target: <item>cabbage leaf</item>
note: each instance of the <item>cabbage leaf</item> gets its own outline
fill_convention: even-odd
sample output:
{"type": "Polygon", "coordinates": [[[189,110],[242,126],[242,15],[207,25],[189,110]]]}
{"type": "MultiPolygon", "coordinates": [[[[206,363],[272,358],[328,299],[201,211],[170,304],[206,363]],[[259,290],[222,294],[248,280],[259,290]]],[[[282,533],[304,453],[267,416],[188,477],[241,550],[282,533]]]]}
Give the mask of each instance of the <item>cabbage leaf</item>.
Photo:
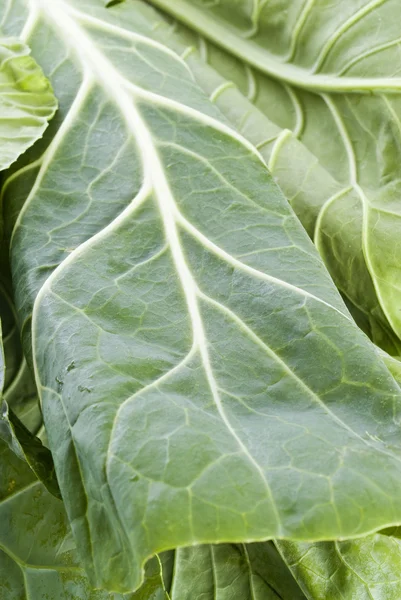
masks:
{"type": "Polygon", "coordinates": [[[356,327],[313,245],[253,146],[232,129],[194,80],[185,62],[153,37],[153,23],[143,2],[123,2],[105,10],[96,0],[18,0],[18,13],[9,12],[2,28],[24,36],[53,86],[61,106],[50,133],[9,175],[3,189],[17,310],[25,347],[35,371],[47,433],[68,518],[92,586],[124,593],[140,587],[145,562],[156,553],[181,546],[222,542],[238,543],[283,538],[307,541],[355,537],[401,522],[400,390],[372,344],[356,327]]]}

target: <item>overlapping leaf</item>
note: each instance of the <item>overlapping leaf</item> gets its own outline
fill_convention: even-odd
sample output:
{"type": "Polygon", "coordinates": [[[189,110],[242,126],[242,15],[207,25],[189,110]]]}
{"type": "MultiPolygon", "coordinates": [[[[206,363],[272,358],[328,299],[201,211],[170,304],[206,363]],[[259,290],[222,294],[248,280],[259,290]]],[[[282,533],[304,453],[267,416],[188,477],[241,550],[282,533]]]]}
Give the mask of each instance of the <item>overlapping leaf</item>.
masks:
{"type": "MultiPolygon", "coordinates": [[[[15,16],[13,9],[12,2],[0,6],[0,142],[1,146],[0,155],[0,171],[4,170],[17,161],[18,157],[42,137],[48,126],[49,120],[53,117],[57,107],[57,102],[48,79],[44,75],[40,67],[30,55],[30,50],[28,46],[13,36],[15,31],[7,31],[8,37],[4,37],[2,27],[6,16],[10,17],[15,16]]],[[[8,252],[2,246],[0,256],[0,278],[3,285],[3,279],[8,271],[8,252]]],[[[4,238],[2,212],[2,202],[0,196],[0,245],[4,238]]]]}
{"type": "MultiPolygon", "coordinates": [[[[12,234],[12,263],[17,305],[26,347],[30,351],[32,310],[33,360],[41,390],[43,411],[67,513],[92,583],[125,593],[140,585],[143,565],[155,552],[196,543],[235,542],[283,537],[326,539],[359,535],[400,521],[401,459],[399,452],[400,391],[371,344],[354,325],[312,245],[254,149],[222,122],[222,116],[196,85],[184,63],[167,48],[151,40],[153,24],[141,2],[125,2],[106,10],[94,1],[31,0],[24,30],[35,56],[50,77],[61,104],[52,142],[29,155],[30,160],[10,177],[3,192],[10,221],[15,219],[14,199],[26,200],[12,234]]],[[[2,27],[17,27],[11,18],[2,27]]]]}
{"type": "Polygon", "coordinates": [[[42,424],[42,419],[39,407],[36,386],[23,354],[21,346],[15,311],[10,295],[10,291],[5,283],[0,283],[0,319],[2,328],[4,352],[6,368],[4,378],[3,398],[15,414],[28,429],[34,434],[38,433],[42,424]]]}
{"type": "MultiPolygon", "coordinates": [[[[161,15],[154,15],[154,35],[184,56],[197,80],[232,123],[259,148],[309,232],[313,237],[316,219],[327,194],[333,196],[338,184],[307,149],[294,138],[302,135],[302,113],[296,110],[292,125],[290,119],[294,111],[288,100],[298,102],[290,88],[276,83],[187,29],[174,25],[169,27],[164,23],[161,15]],[[273,100],[284,92],[280,102],[273,100]],[[268,119],[267,115],[274,119],[274,123],[268,119]],[[280,144],[273,144],[279,138],[280,144]]],[[[390,530],[364,538],[347,542],[305,544],[293,542],[277,542],[308,598],[357,598],[394,599],[400,596],[399,565],[401,554],[397,531],[390,530]]],[[[398,344],[386,327],[380,309],[372,310],[372,296],[368,297],[364,311],[348,304],[359,324],[375,341],[397,353],[398,344]]],[[[369,287],[365,278],[354,279],[360,271],[354,269],[355,277],[349,271],[345,289],[356,300],[351,287],[356,285],[364,295],[369,287]]],[[[401,363],[383,353],[383,358],[396,379],[400,381],[401,363]]],[[[359,248],[354,244],[348,251],[351,257],[359,248]]],[[[350,243],[350,237],[337,240],[338,244],[350,243]]],[[[320,223],[315,240],[319,243],[320,223]]],[[[339,221],[330,224],[334,231],[339,221]]],[[[387,259],[385,253],[380,260],[387,259]]]]}
{"type": "MultiPolygon", "coordinates": [[[[53,497],[36,478],[29,466],[21,460],[0,439],[0,466],[1,470],[0,487],[0,597],[9,600],[28,600],[32,599],[61,600],[123,600],[122,596],[92,589],[81,566],[62,502],[53,497]]],[[[147,566],[146,578],[143,586],[137,593],[124,596],[124,600],[167,600],[158,561],[156,559],[147,566]]]]}
{"type": "Polygon", "coordinates": [[[340,600],[395,600],[399,598],[401,593],[401,579],[400,575],[401,561],[401,541],[396,531],[389,531],[388,535],[384,532],[356,540],[343,542],[306,544],[286,542],[277,543],[294,575],[309,599],[340,600]]]}
{"type": "MultiPolygon", "coordinates": [[[[0,440],[22,460],[27,462],[38,477],[54,495],[59,496],[59,490],[54,471],[53,461],[49,450],[42,444],[10,409],[5,397],[7,397],[5,392],[8,376],[8,364],[5,359],[5,355],[2,337],[2,332],[0,327],[0,440]]],[[[0,307],[0,324],[4,321],[9,334],[5,339],[8,347],[13,340],[14,334],[14,326],[10,330],[8,319],[10,307],[7,302],[7,296],[3,295],[0,307]]],[[[36,413],[32,408],[32,404],[29,399],[22,397],[20,402],[16,403],[18,408],[23,414],[28,422],[32,420],[31,412],[36,413]],[[25,407],[25,401],[27,405],[27,411],[25,407]]],[[[15,354],[7,347],[7,357],[11,356],[10,369],[12,376],[19,378],[14,374],[15,368],[15,354]]],[[[12,387],[11,399],[17,394],[19,385],[14,383],[12,387]]],[[[17,362],[21,357],[19,352],[16,352],[17,362]]]]}
{"type": "Polygon", "coordinates": [[[29,48],[17,39],[10,37],[0,37],[0,110],[1,114],[0,129],[0,140],[1,144],[0,159],[0,171],[7,168],[43,134],[55,112],[57,103],[48,80],[43,74],[42,70],[31,56],[29,48]]]}
{"type": "MultiPolygon", "coordinates": [[[[25,460],[25,453],[14,433],[13,426],[8,420],[8,414],[0,414],[0,572],[0,597],[9,600],[18,600],[34,598],[47,598],[47,600],[76,600],[80,598],[87,600],[118,600],[118,596],[92,590],[78,561],[77,554],[62,502],[49,493],[44,486],[36,477],[32,469],[25,460]]],[[[3,386],[6,370],[3,349],[0,337],[0,395],[3,386]]],[[[150,585],[150,579],[145,581],[144,587],[150,585]]],[[[163,589],[160,577],[158,587],[163,589]]],[[[148,600],[151,595],[144,595],[144,599],[148,600]]],[[[149,565],[150,571],[154,565],[149,565]]]]}
{"type": "Polygon", "coordinates": [[[396,354],[400,354],[400,291],[399,266],[401,258],[400,236],[399,183],[401,113],[399,93],[401,89],[398,22],[394,17],[398,4],[393,0],[325,2],[281,0],[274,2],[204,2],[155,0],[151,3],[168,11],[229,52],[224,52],[200,40],[201,55],[222,74],[226,81],[221,81],[198,69],[197,74],[220,107],[241,132],[258,146],[304,225],[312,235],[338,287],[350,300],[359,321],[379,345],[396,354]],[[253,111],[239,100],[228,81],[233,81],[259,110],[253,111]]]}
{"type": "Polygon", "coordinates": [[[243,600],[301,600],[305,597],[288,570],[285,564],[272,543],[262,543],[264,544],[204,546],[180,549],[175,552],[174,563],[174,573],[170,591],[170,600],[229,600],[236,598],[243,600]]]}

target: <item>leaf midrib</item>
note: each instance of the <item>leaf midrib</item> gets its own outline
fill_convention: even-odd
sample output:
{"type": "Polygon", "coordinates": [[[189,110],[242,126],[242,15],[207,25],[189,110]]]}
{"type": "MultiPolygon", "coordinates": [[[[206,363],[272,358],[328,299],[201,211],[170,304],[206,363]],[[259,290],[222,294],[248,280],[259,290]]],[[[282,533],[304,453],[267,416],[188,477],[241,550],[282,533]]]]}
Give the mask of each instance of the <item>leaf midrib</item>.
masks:
{"type": "MultiPolygon", "coordinates": [[[[178,211],[150,132],[135,104],[136,96],[160,100],[156,95],[144,91],[130,83],[128,87],[133,97],[127,92],[127,85],[104,56],[96,48],[80,27],[69,17],[67,5],[58,0],[52,0],[52,7],[43,6],[44,14],[50,16],[53,22],[63,24],[62,32],[67,41],[73,40],[80,51],[80,56],[84,67],[84,56],[99,80],[120,109],[134,138],[141,140],[140,146],[144,172],[144,189],[149,191],[142,196],[146,199],[153,189],[164,226],[166,238],[170,248],[177,273],[186,301],[192,325],[194,344],[199,350],[207,380],[218,412],[227,429],[257,473],[266,489],[278,527],[280,528],[279,514],[268,482],[262,469],[231,425],[223,407],[211,366],[206,335],[198,303],[197,288],[191,272],[186,262],[180,243],[175,215],[178,211]]],[[[33,315],[37,314],[41,300],[60,270],[56,269],[41,289],[35,301],[33,315]]],[[[131,212],[137,208],[138,204],[135,199],[125,212],[131,212]]],[[[40,383],[40,378],[35,358],[35,347],[33,352],[36,378],[40,383]]],[[[118,421],[119,410],[115,418],[110,437],[110,442],[113,437],[114,424],[118,421]]],[[[195,112],[198,119],[205,122],[205,115],[195,112]]],[[[222,129],[221,123],[212,121],[215,128],[222,129]]],[[[43,0],[33,0],[41,5],[43,0]]],[[[35,343],[35,336],[33,336],[33,346],[35,343]]],[[[66,261],[60,265],[61,269],[66,261]]]]}
{"type": "Polygon", "coordinates": [[[398,93],[401,89],[401,78],[380,77],[374,78],[352,77],[321,74],[315,74],[310,70],[287,63],[278,56],[261,47],[251,40],[242,37],[230,26],[217,16],[190,4],[188,0],[149,0],[150,3],[165,11],[201,34],[240,59],[256,68],[260,71],[273,78],[298,88],[319,92],[342,92],[355,93],[381,91],[389,93],[398,93]]]}
{"type": "MultiPolygon", "coordinates": [[[[102,54],[94,47],[92,42],[68,15],[69,7],[61,0],[52,0],[52,9],[46,4],[47,0],[31,0],[31,2],[44,6],[44,14],[51,14],[56,25],[64,20],[63,27],[59,28],[66,39],[67,44],[72,45],[70,41],[80,39],[81,47],[85,46],[86,56],[90,56],[90,64],[102,84],[112,99],[119,107],[133,135],[136,139],[140,130],[140,137],[147,140],[145,147],[155,155],[144,158],[144,169],[146,174],[153,173],[153,165],[157,168],[161,177],[160,181],[153,176],[151,181],[145,181],[141,191],[132,202],[111,224],[89,240],[88,243],[95,240],[98,235],[106,232],[110,226],[115,225],[132,209],[134,204],[139,207],[139,197],[142,196],[142,202],[146,200],[147,194],[145,190],[157,189],[161,179],[168,188],[166,179],[155,150],[151,135],[135,105],[133,98],[127,94],[127,90],[143,99],[161,104],[169,108],[183,112],[188,116],[199,119],[207,126],[213,127],[239,141],[252,151],[264,163],[262,157],[257,153],[252,145],[230,128],[220,122],[189,107],[179,104],[172,100],[142,89],[122,78],[102,54]],[[57,5],[66,8],[60,9],[57,5]]],[[[255,269],[235,259],[214,244],[198,232],[196,232],[203,242],[207,241],[209,247],[223,259],[233,261],[240,267],[248,271],[254,275],[270,281],[304,296],[309,297],[331,308],[349,320],[346,314],[320,298],[294,285],[255,269]]],[[[84,243],[71,253],[59,266],[48,279],[44,287],[48,287],[63,267],[70,263],[87,243],[84,243]]],[[[168,189],[170,201],[168,218],[175,213],[176,217],[173,221],[189,226],[178,209],[168,189]]],[[[73,9],[73,15],[82,14],[73,9]]],[[[21,213],[25,212],[26,204],[21,213]]],[[[164,51],[164,46],[158,45],[164,51]]],[[[141,151],[144,146],[141,142],[141,151]]],[[[179,56],[174,55],[178,61],[179,56]]],[[[86,81],[90,78],[87,74],[86,81]]],[[[162,210],[163,204],[159,203],[162,210]]]]}
{"type": "MultiPolygon", "coordinates": [[[[269,485],[261,469],[231,425],[224,411],[212,370],[208,350],[208,345],[198,304],[198,300],[201,296],[183,253],[176,224],[183,226],[207,247],[223,259],[255,276],[278,284],[325,304],[347,319],[346,315],[331,305],[301,289],[250,267],[230,255],[214,244],[185,220],[179,211],[172,194],[150,132],[135,104],[135,95],[164,104],[177,110],[188,111],[209,126],[213,126],[243,141],[233,131],[211,118],[151,92],[145,91],[122,78],[115,70],[113,66],[96,48],[91,40],[73,20],[68,13],[76,17],[82,14],[72,8],[72,12],[62,0],[53,0],[52,8],[44,7],[44,14],[49,15],[55,23],[63,23],[63,33],[68,42],[72,39],[80,50],[80,58],[85,68],[85,59],[105,90],[119,107],[134,138],[140,138],[145,179],[142,190],[127,208],[107,227],[98,234],[103,235],[118,222],[134,212],[149,196],[154,191],[165,228],[166,235],[186,300],[193,330],[194,344],[199,350],[212,394],[219,413],[227,428],[235,438],[244,453],[250,460],[267,486],[269,485]]],[[[35,302],[34,314],[36,314],[43,295],[51,289],[51,284],[58,276],[60,272],[91,244],[97,237],[97,234],[76,250],[53,272],[40,291],[35,302]]],[[[32,0],[41,4],[44,0],[32,0]]],[[[85,76],[93,78],[92,73],[85,76]]],[[[342,425],[342,421],[335,417],[342,425]]],[[[348,430],[356,435],[353,430],[348,430]]]]}

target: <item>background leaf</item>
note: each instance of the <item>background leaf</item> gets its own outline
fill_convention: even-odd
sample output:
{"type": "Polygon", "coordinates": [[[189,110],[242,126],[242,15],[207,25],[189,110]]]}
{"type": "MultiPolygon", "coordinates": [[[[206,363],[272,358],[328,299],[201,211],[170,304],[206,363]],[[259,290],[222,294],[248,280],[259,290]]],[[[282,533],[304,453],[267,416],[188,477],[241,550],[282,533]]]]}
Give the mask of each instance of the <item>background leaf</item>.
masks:
{"type": "Polygon", "coordinates": [[[57,497],[61,498],[60,492],[55,473],[53,461],[51,454],[48,448],[42,444],[41,440],[33,435],[9,409],[7,403],[3,400],[0,406],[0,437],[19,458],[26,461],[37,476],[51,493],[57,497]]]}
{"type": "Polygon", "coordinates": [[[51,600],[165,600],[166,596],[164,591],[159,564],[156,559],[147,565],[144,585],[137,593],[123,596],[91,588],[79,561],[62,502],[49,493],[43,485],[36,478],[30,467],[16,456],[1,439],[0,441],[0,466],[2,475],[0,481],[0,517],[2,525],[0,529],[0,597],[10,600],[27,600],[33,598],[51,600]]]}
{"type": "Polygon", "coordinates": [[[400,597],[401,589],[400,569],[401,565],[401,540],[395,536],[382,533],[377,534],[356,540],[309,544],[287,542],[278,542],[279,547],[295,577],[305,592],[307,598],[313,599],[322,598],[326,600],[350,600],[396,600],[400,597]]]}
{"type": "Polygon", "coordinates": [[[175,552],[174,565],[174,572],[170,595],[171,600],[230,600],[237,597],[243,600],[301,600],[305,597],[272,543],[256,543],[245,545],[232,545],[224,544],[212,546],[204,546],[180,549],[175,552]]]}
{"type": "Polygon", "coordinates": [[[30,431],[35,435],[39,434],[42,424],[42,420],[36,386],[23,354],[17,322],[17,318],[11,297],[10,284],[6,282],[0,282],[0,317],[2,328],[3,338],[4,358],[6,366],[4,378],[3,397],[13,412],[30,431]]]}
{"type": "Polygon", "coordinates": [[[23,43],[17,39],[0,37],[0,109],[1,113],[0,132],[1,147],[0,158],[0,170],[6,169],[43,134],[57,107],[57,103],[49,82],[43,74],[42,70],[31,56],[29,48],[23,43]]]}

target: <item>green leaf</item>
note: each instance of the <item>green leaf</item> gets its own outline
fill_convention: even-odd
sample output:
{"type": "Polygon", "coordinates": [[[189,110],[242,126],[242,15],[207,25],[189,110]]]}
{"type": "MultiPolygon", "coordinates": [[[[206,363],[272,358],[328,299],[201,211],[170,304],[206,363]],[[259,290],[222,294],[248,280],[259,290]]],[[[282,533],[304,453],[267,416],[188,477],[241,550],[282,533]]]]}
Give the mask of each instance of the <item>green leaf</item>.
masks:
{"type": "Polygon", "coordinates": [[[301,600],[305,597],[272,543],[257,543],[245,545],[232,545],[224,544],[213,546],[204,546],[180,549],[175,552],[174,573],[170,593],[171,600],[229,600],[233,599],[250,600],[301,600]]]}
{"type": "MultiPolygon", "coordinates": [[[[164,553],[161,557],[162,563],[156,557],[147,563],[144,584],[132,598],[140,600],[163,600],[206,599],[204,590],[210,591],[210,598],[220,600],[236,595],[242,599],[263,600],[279,598],[294,600],[303,596],[272,543],[237,546],[228,545],[190,548],[177,550],[175,556],[164,553]],[[165,587],[171,588],[173,567],[174,571],[174,589],[168,594],[165,587]],[[162,564],[165,572],[161,573],[162,564]]],[[[10,498],[17,485],[33,479],[23,463],[28,462],[53,495],[58,496],[57,482],[51,478],[52,462],[47,450],[29,434],[14,415],[9,415],[7,404],[3,402],[3,413],[0,419],[0,461],[4,482],[8,482],[7,495],[0,494],[0,519],[1,515],[1,503],[10,498]],[[10,450],[22,461],[16,461],[10,450]],[[50,459],[49,468],[45,468],[50,459]]],[[[77,568],[69,563],[74,551],[67,561],[70,569],[63,566],[54,552],[52,569],[33,565],[41,582],[40,591],[32,584],[35,593],[48,594],[47,599],[62,600],[66,597],[66,587],[71,592],[71,578],[75,582],[73,589],[74,595],[85,590],[84,600],[109,598],[108,594],[100,593],[94,594],[77,568]],[[62,573],[64,587],[59,585],[58,579],[62,573]]],[[[8,549],[8,542],[0,539],[0,556],[3,569],[0,593],[12,598],[24,588],[27,596],[31,593],[31,570],[36,557],[31,555],[28,564],[8,549]]],[[[34,529],[34,544],[38,543],[40,536],[38,525],[34,520],[41,521],[44,513],[53,513],[60,518],[64,530],[66,526],[66,517],[59,509],[59,503],[52,501],[38,481],[33,499],[41,499],[44,491],[45,502],[41,511],[33,510],[32,525],[25,523],[26,527],[34,529]]],[[[3,288],[1,308],[2,321],[8,329],[6,357],[20,356],[19,344],[11,345],[15,332],[11,301],[3,288]]],[[[68,532],[62,539],[59,527],[50,527],[48,544],[71,550],[74,545],[68,532]]],[[[20,506],[11,515],[18,523],[21,518],[20,506]]],[[[15,493],[28,494],[23,490],[15,493]]],[[[4,376],[4,367],[0,370],[4,376]]],[[[50,524],[47,518],[46,527],[50,524]]]]}
{"type": "Polygon", "coordinates": [[[26,388],[24,384],[26,367],[19,343],[19,338],[14,321],[11,301],[3,285],[0,285],[0,311],[1,323],[6,326],[5,346],[7,353],[5,354],[0,332],[0,437],[17,456],[28,463],[38,478],[42,481],[49,491],[57,497],[61,497],[54,469],[53,460],[49,449],[42,444],[41,440],[36,437],[32,433],[9,407],[6,398],[10,399],[27,422],[31,425],[38,421],[40,427],[41,417],[37,404],[36,387],[32,398],[25,396],[26,388]],[[18,361],[22,363],[21,367],[17,368],[18,361]],[[7,374],[11,370],[11,377],[7,374]]]}
{"type": "Polygon", "coordinates": [[[221,115],[195,83],[186,65],[164,46],[151,40],[154,24],[142,2],[127,2],[112,10],[101,8],[98,2],[32,1],[28,39],[34,55],[49,75],[60,102],[59,128],[43,155],[31,155],[33,163],[14,172],[5,184],[4,199],[9,208],[16,198],[28,197],[15,223],[11,249],[17,308],[27,351],[32,333],[33,356],[49,440],[66,509],[92,584],[125,593],[141,584],[143,563],[153,554],[172,548],[202,543],[258,541],[274,537],[316,540],[358,536],[401,521],[400,390],[371,344],[353,322],[313,246],[253,146],[223,123],[221,115]]]}
{"type": "Polygon", "coordinates": [[[4,382],[3,397],[13,412],[18,418],[35,436],[42,426],[42,416],[39,408],[37,391],[36,386],[23,354],[17,323],[17,318],[14,305],[11,299],[10,285],[0,280],[0,317],[3,335],[4,358],[6,366],[4,382]]]}
{"type": "Polygon", "coordinates": [[[41,136],[48,125],[48,121],[53,117],[57,107],[57,103],[50,84],[39,66],[30,55],[30,50],[27,45],[15,38],[0,37],[0,109],[1,113],[0,130],[1,151],[0,156],[0,170],[6,169],[41,136]]]}
{"type": "MultiPolygon", "coordinates": [[[[400,354],[401,319],[400,306],[401,214],[399,207],[401,151],[399,90],[401,86],[398,38],[394,17],[393,2],[346,0],[331,4],[287,0],[259,4],[253,11],[251,2],[206,2],[151,0],[152,4],[164,9],[228,52],[224,52],[202,41],[200,47],[202,55],[224,78],[216,81],[212,75],[195,66],[195,75],[226,115],[246,137],[258,146],[297,214],[315,241],[337,286],[366,317],[370,334],[376,343],[392,353],[400,354]],[[234,81],[251,102],[239,102],[234,89],[227,81],[234,81]]],[[[192,46],[200,42],[190,34],[188,43],[192,46]]],[[[190,65],[195,58],[188,48],[186,54],[190,65]]]]}
{"type": "MultiPolygon", "coordinates": [[[[355,540],[317,543],[312,544],[282,541],[275,542],[297,581],[309,599],[322,598],[326,600],[348,599],[363,600],[375,599],[380,600],[398,600],[401,592],[400,568],[401,564],[401,543],[400,528],[390,528],[376,534],[355,540]]],[[[382,352],[382,358],[397,382],[401,385],[401,362],[382,352]]]]}
{"type": "MultiPolygon", "coordinates": [[[[284,541],[277,541],[278,548],[297,581],[309,599],[322,598],[326,600],[348,599],[363,600],[375,599],[380,600],[398,600],[401,592],[400,568],[401,564],[401,543],[400,528],[390,528],[376,534],[355,540],[317,543],[310,544],[284,541]]],[[[397,382],[401,385],[401,362],[381,351],[382,358],[397,382]]]]}
{"type": "Polygon", "coordinates": [[[119,4],[120,4],[126,0],[105,0],[105,4],[106,8],[110,8],[119,4]]]}
{"type": "Polygon", "coordinates": [[[278,546],[297,580],[304,591],[307,598],[313,599],[336,600],[399,600],[401,593],[401,540],[394,536],[378,533],[371,536],[355,540],[330,543],[317,543],[313,544],[286,542],[278,542],[278,546]]]}
{"type": "Polygon", "coordinates": [[[144,586],[135,594],[122,596],[91,588],[79,561],[62,502],[51,495],[37,479],[28,465],[20,459],[0,440],[0,467],[1,471],[0,488],[0,597],[9,600],[166,600],[159,563],[156,558],[147,565],[144,586]]]}
{"type": "Polygon", "coordinates": [[[44,446],[39,438],[35,437],[9,409],[7,403],[3,400],[0,405],[0,437],[19,458],[27,462],[39,479],[54,496],[61,498],[60,492],[54,470],[53,460],[50,452],[48,448],[44,446]]]}

